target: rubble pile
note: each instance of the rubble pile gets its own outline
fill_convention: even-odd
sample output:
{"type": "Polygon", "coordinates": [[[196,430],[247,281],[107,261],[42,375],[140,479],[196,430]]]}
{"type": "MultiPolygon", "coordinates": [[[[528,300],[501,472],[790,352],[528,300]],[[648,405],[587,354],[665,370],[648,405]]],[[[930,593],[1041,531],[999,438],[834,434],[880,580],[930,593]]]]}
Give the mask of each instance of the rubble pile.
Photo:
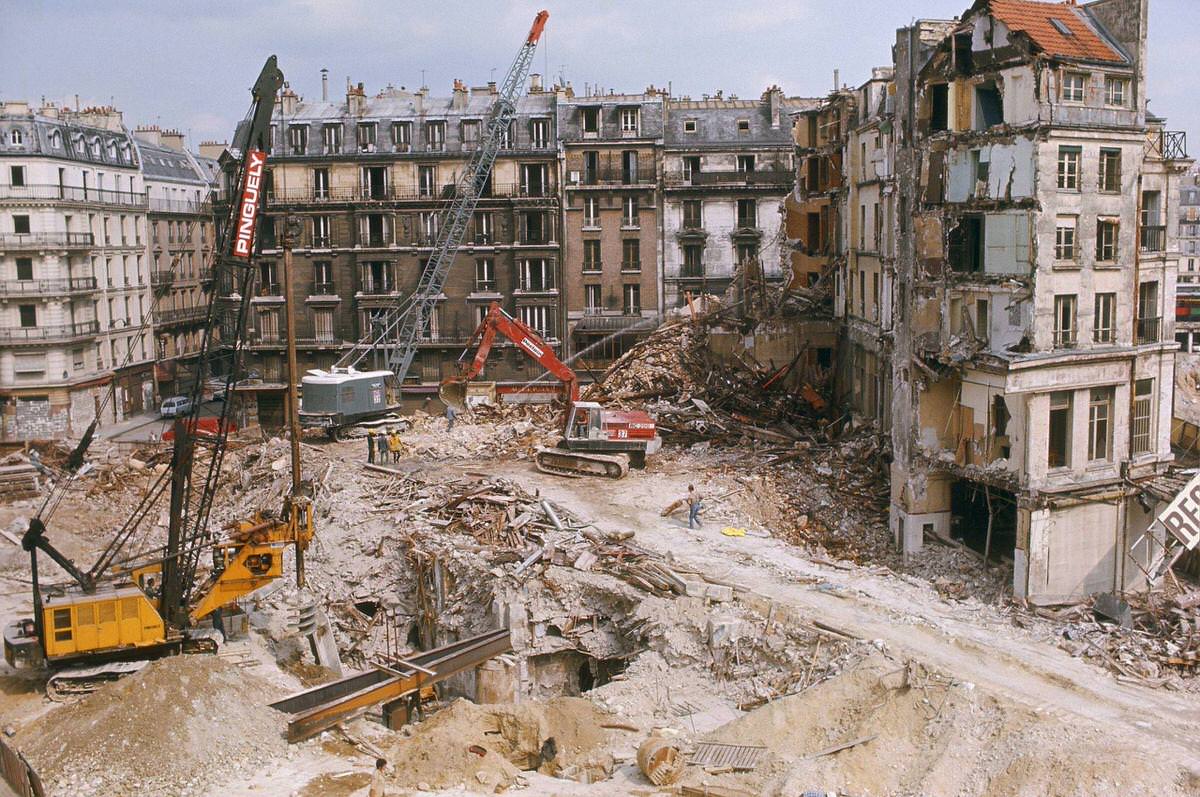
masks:
{"type": "MultiPolygon", "coordinates": [[[[1127,595],[1128,613],[1124,618],[1112,617],[1112,607],[1100,608],[1098,602],[1108,596],[1097,596],[1084,603],[1058,609],[1034,609],[1037,615],[1061,622],[1059,647],[1107,668],[1121,678],[1145,685],[1190,691],[1200,689],[1197,677],[1200,673],[1200,591],[1194,590],[1171,595],[1159,590],[1145,593],[1127,595]]],[[[1110,600],[1124,612],[1124,605],[1110,600]]]]}
{"type": "Polygon", "coordinates": [[[184,655],[153,661],[140,671],[26,725],[14,739],[52,794],[77,795],[148,794],[198,795],[241,774],[252,773],[286,751],[283,716],[266,706],[274,689],[253,674],[216,656],[184,655]]]}

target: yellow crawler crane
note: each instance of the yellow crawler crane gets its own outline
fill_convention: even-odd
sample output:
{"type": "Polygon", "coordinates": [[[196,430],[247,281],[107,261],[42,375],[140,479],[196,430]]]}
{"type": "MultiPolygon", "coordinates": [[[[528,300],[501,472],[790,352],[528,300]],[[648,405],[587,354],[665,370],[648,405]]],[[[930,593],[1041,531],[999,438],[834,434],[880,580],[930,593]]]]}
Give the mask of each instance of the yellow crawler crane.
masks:
{"type": "MultiPolygon", "coordinates": [[[[264,167],[270,151],[270,114],[284,77],[271,56],[253,87],[253,104],[234,141],[242,156],[233,181],[242,193],[231,203],[212,265],[217,286],[242,298],[231,339],[215,342],[212,331],[218,326],[216,303],[220,290],[212,291],[188,416],[176,418],[171,465],[152,482],[137,506],[89,571],[83,571],[47,540],[45,523],[77,474],[95,431],[94,422],[67,461],[65,478],[59,480],[25,533],[21,545],[30,554],[34,613],[4,627],[5,658],[11,666],[48,667],[52,672],[47,688],[51,696],[136,669],[148,659],[181,652],[215,651],[220,635],[199,625],[241,597],[282,576],[284,554],[289,545],[295,549],[298,582],[303,583],[303,555],[313,536],[311,491],[300,479],[298,423],[292,411],[292,488],[277,518],[260,513],[226,527],[218,534],[209,530],[210,516],[232,423],[229,417],[232,400],[223,401],[219,418],[200,418],[201,391],[221,344],[232,345],[233,360],[225,375],[225,395],[231,398],[240,370],[249,299],[253,294],[255,235],[263,204],[264,167]],[[169,498],[167,544],[139,557],[122,558],[135,534],[162,499],[169,498]],[[41,585],[38,576],[38,554],[46,554],[73,579],[69,584],[41,585]],[[206,574],[198,565],[205,554],[211,554],[213,564],[206,574]]],[[[289,373],[295,374],[294,333],[289,320],[289,373]]],[[[290,405],[296,406],[293,386],[290,405]]]]}

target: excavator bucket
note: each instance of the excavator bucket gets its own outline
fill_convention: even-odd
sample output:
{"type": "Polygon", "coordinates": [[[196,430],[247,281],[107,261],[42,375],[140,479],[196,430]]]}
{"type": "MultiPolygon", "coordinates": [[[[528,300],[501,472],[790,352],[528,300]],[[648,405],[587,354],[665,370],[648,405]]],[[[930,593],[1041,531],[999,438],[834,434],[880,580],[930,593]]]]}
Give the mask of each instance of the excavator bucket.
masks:
{"type": "Polygon", "coordinates": [[[439,397],[444,404],[454,407],[457,410],[465,410],[465,404],[467,385],[465,381],[454,379],[447,379],[440,384],[439,389],[439,397]]]}

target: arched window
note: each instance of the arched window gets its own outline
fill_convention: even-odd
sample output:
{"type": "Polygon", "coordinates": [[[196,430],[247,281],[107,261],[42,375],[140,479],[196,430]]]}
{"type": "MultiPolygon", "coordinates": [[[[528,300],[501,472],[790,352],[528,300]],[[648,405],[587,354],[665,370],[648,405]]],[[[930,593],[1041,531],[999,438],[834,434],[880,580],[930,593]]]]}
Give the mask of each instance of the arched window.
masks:
{"type": "Polygon", "coordinates": [[[111,160],[117,160],[118,147],[116,142],[110,140],[107,144],[107,151],[108,155],[111,160]]]}
{"type": "Polygon", "coordinates": [[[62,134],[57,130],[51,130],[49,134],[49,143],[51,148],[58,149],[62,148],[62,134]]]}

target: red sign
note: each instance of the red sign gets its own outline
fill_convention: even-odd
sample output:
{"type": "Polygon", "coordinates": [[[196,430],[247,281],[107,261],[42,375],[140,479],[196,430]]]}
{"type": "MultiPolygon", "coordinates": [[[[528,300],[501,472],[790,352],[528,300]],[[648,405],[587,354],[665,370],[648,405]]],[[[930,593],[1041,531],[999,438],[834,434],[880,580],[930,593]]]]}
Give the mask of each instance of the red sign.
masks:
{"type": "Polygon", "coordinates": [[[258,150],[249,150],[243,192],[236,220],[236,233],[233,250],[233,256],[248,259],[253,251],[254,237],[261,201],[261,187],[264,165],[267,157],[266,153],[258,150]]]}

